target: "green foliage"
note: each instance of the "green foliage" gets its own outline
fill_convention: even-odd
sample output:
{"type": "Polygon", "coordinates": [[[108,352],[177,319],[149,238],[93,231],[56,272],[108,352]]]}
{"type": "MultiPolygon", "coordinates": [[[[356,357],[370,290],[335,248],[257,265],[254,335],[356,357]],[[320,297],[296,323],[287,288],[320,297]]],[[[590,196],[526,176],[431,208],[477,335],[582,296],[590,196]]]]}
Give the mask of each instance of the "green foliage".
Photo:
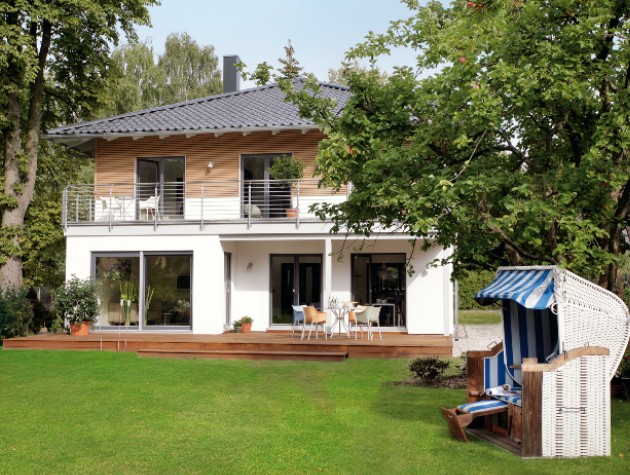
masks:
{"type": "Polygon", "coordinates": [[[24,285],[56,287],[62,284],[65,278],[65,242],[61,220],[62,192],[68,184],[81,182],[79,176],[86,164],[86,160],[79,158],[76,154],[50,142],[45,141],[40,144],[38,163],[38,176],[32,201],[26,214],[23,230],[22,253],[24,269],[24,285]]]}
{"type": "Polygon", "coordinates": [[[410,18],[392,23],[386,34],[368,34],[366,41],[348,52],[347,59],[374,58],[394,47],[409,47],[417,53],[417,64],[397,68],[385,83],[372,71],[354,71],[347,78],[352,95],[340,117],[333,101],[317,98],[318,86],[312,78],[298,91],[288,82],[283,86],[302,114],[316,121],[328,137],[320,145],[316,174],[323,176],[323,185],[336,189],[351,181],[354,189],[346,203],[320,205],[318,216],[333,220],[335,232],[347,230],[369,236],[376,224],[392,225],[421,239],[434,236],[437,245],[454,247],[452,258],[456,274],[466,269],[491,268],[500,265],[559,264],[591,279],[600,276],[600,284],[621,293],[616,268],[627,245],[621,231],[630,224],[630,115],[627,67],[630,56],[630,12],[627,1],[516,2],[505,0],[484,3],[482,8],[465,8],[464,2],[455,2],[449,7],[433,0],[424,6],[409,0],[410,18]]]}
{"type": "Polygon", "coordinates": [[[257,65],[256,69],[252,73],[248,73],[243,70],[247,67],[243,62],[239,62],[237,66],[240,71],[241,69],[241,75],[244,80],[251,80],[258,86],[262,86],[267,84],[271,81],[271,77],[273,69],[273,67],[266,62],[263,62],[257,65]]]}
{"type": "MultiPolygon", "coordinates": [[[[0,280],[19,287],[23,281],[23,259],[26,255],[25,244],[40,234],[38,230],[25,228],[26,215],[34,195],[37,179],[41,132],[61,122],[73,122],[80,118],[87,118],[95,108],[110,71],[111,63],[109,55],[112,45],[117,45],[121,36],[135,39],[134,25],[149,23],[147,6],[155,4],[156,0],[132,0],[110,1],[77,0],[70,2],[3,2],[1,7],[0,36],[3,40],[0,50],[0,158],[4,178],[0,196],[0,211],[4,228],[0,237],[0,280]]],[[[43,223],[45,241],[52,235],[47,223],[43,223]]],[[[49,248],[47,244],[43,242],[35,245],[49,248]]]]}
{"type": "Polygon", "coordinates": [[[376,66],[371,66],[371,68],[362,67],[357,60],[350,62],[343,62],[341,67],[338,69],[328,69],[328,82],[332,84],[336,84],[348,86],[349,82],[349,78],[354,72],[366,73],[371,70],[374,70],[380,77],[381,82],[384,83],[388,80],[388,74],[379,70],[376,66]]]}
{"type": "Polygon", "coordinates": [[[431,385],[438,384],[442,382],[444,378],[446,370],[450,367],[450,360],[443,360],[436,356],[413,359],[409,364],[409,371],[417,378],[421,380],[424,384],[431,385]]]}
{"type": "Polygon", "coordinates": [[[221,93],[222,89],[221,72],[219,68],[219,60],[212,45],[201,46],[186,33],[173,33],[167,37],[163,53],[156,60],[152,46],[148,43],[133,43],[122,46],[114,50],[111,57],[114,65],[114,73],[110,80],[109,87],[103,90],[100,109],[96,115],[107,116],[189,100],[221,93]]]}
{"type": "Polygon", "coordinates": [[[302,73],[303,68],[299,65],[299,61],[294,56],[295,52],[294,48],[290,39],[285,47],[284,45],[285,54],[285,58],[279,58],[278,61],[282,66],[278,69],[278,74],[279,78],[286,79],[294,79],[300,77],[302,73]]]}
{"type": "Polygon", "coordinates": [[[491,283],[495,276],[495,272],[478,270],[480,271],[466,271],[461,273],[458,279],[458,300],[460,309],[488,309],[488,307],[477,304],[474,299],[474,295],[491,283]]]}
{"type": "Polygon", "coordinates": [[[299,64],[299,62],[295,56],[295,51],[290,39],[285,47],[284,45],[285,57],[277,59],[280,65],[274,72],[274,68],[266,62],[259,63],[253,73],[249,73],[245,70],[246,66],[242,61],[236,65],[241,72],[241,77],[245,80],[253,80],[257,86],[263,86],[270,82],[272,79],[278,82],[285,81],[290,81],[303,76],[303,69],[299,64]]]}
{"type": "Polygon", "coordinates": [[[120,297],[122,300],[126,300],[134,302],[137,302],[138,296],[138,291],[137,284],[132,281],[121,281],[119,285],[120,289],[120,297]]]}
{"type": "Polygon", "coordinates": [[[305,166],[303,161],[296,157],[292,156],[283,156],[275,158],[269,170],[270,177],[275,180],[283,180],[288,183],[292,183],[304,177],[304,170],[305,166]]]}
{"type": "Polygon", "coordinates": [[[57,315],[70,323],[78,324],[84,321],[96,321],[99,311],[97,296],[98,284],[89,279],[80,279],[73,275],[64,285],[54,290],[53,293],[57,315]]]}
{"type": "Polygon", "coordinates": [[[626,351],[615,374],[616,377],[621,378],[630,378],[630,351],[626,349],[626,351]]]}
{"type": "Polygon", "coordinates": [[[27,292],[23,289],[17,289],[10,287],[4,289],[0,289],[0,338],[8,338],[20,336],[26,336],[32,326],[34,315],[33,310],[33,306],[27,297],[27,292]]]}
{"type": "Polygon", "coordinates": [[[29,329],[29,332],[38,333],[43,328],[51,329],[53,321],[55,320],[55,312],[50,310],[46,305],[36,298],[35,292],[29,291],[27,296],[32,304],[33,310],[33,317],[32,324],[29,329]]]}
{"type": "Polygon", "coordinates": [[[249,324],[253,323],[253,319],[251,317],[247,316],[243,316],[240,320],[241,325],[244,324],[249,324]]]}

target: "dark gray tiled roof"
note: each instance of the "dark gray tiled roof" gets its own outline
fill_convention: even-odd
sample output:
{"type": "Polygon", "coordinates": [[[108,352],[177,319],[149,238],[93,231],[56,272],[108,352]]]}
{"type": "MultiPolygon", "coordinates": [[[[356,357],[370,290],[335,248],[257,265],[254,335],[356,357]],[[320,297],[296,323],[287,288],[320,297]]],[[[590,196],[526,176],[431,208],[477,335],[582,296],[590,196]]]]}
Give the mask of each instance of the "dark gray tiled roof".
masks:
{"type": "MultiPolygon", "coordinates": [[[[69,139],[88,139],[109,136],[129,136],[165,134],[179,134],[199,132],[224,132],[246,130],[252,131],[256,130],[312,128],[315,123],[299,117],[296,105],[283,101],[285,96],[276,84],[243,90],[125,114],[88,122],[58,127],[48,131],[46,137],[62,143],[69,139]]],[[[336,99],[339,110],[343,107],[350,94],[346,87],[321,83],[321,96],[336,99]]]]}

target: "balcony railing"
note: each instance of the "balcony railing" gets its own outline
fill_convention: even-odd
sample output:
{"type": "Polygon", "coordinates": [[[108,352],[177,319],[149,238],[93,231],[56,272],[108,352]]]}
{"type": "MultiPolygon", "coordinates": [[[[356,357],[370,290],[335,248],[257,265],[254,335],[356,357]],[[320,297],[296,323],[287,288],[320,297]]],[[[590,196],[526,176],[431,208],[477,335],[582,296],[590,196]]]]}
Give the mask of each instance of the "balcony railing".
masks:
{"type": "Polygon", "coordinates": [[[336,193],[318,187],[319,179],[302,179],[291,185],[278,180],[230,180],[220,181],[145,183],[128,184],[70,185],[64,191],[63,198],[62,219],[64,227],[82,224],[114,225],[143,223],[157,225],[174,223],[199,223],[202,227],[212,222],[246,222],[248,226],[260,222],[295,222],[299,224],[300,220],[317,219],[309,210],[313,203],[345,201],[348,189],[343,189],[336,193]]]}

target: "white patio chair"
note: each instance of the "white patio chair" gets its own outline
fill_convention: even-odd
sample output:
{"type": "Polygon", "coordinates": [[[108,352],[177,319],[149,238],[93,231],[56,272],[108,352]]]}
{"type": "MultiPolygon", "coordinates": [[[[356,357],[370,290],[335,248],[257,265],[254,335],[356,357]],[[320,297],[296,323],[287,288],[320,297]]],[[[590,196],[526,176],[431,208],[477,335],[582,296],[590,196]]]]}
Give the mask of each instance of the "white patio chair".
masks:
{"type": "Polygon", "coordinates": [[[141,216],[144,210],[146,214],[146,220],[149,220],[149,213],[150,211],[155,218],[159,217],[158,212],[159,214],[159,205],[160,195],[155,196],[150,196],[148,199],[139,201],[139,208],[141,216]]]}
{"type": "MultiPolygon", "coordinates": [[[[367,306],[363,312],[356,314],[356,319],[358,326],[367,325],[368,331],[368,340],[373,340],[373,332],[372,328],[374,323],[376,323],[380,339],[382,342],[382,335],[380,327],[379,319],[380,313],[382,307],[371,306],[367,306]]],[[[355,333],[355,340],[356,338],[356,331],[355,333]]]]}

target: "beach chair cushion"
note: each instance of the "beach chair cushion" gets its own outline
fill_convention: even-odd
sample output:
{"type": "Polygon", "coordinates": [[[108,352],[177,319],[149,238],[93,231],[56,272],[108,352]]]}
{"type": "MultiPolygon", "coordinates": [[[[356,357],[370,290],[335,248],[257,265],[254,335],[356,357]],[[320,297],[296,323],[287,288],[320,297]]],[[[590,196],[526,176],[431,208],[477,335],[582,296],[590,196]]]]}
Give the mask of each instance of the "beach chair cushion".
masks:
{"type": "Polygon", "coordinates": [[[482,415],[482,413],[495,412],[499,412],[496,410],[503,408],[507,408],[507,402],[499,400],[493,399],[488,399],[464,404],[457,407],[457,410],[465,413],[478,415],[482,415]]]}

